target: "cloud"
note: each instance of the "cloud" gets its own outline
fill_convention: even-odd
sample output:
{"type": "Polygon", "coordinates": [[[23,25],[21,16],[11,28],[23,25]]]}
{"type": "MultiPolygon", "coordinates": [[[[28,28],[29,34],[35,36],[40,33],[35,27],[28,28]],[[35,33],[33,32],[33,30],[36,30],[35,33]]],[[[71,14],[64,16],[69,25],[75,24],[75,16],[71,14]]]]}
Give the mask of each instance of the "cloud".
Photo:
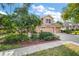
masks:
{"type": "Polygon", "coordinates": [[[46,7],[42,5],[37,5],[39,6],[33,5],[32,6],[32,11],[35,11],[32,13],[36,13],[34,14],[42,16],[45,15],[51,15],[53,17],[55,21],[63,21],[61,17],[61,13],[59,11],[55,11],[55,8],[51,7],[46,7]]]}
{"type": "Polygon", "coordinates": [[[55,8],[49,7],[48,9],[53,11],[54,9],[55,11],[55,8]]]}
{"type": "Polygon", "coordinates": [[[0,10],[0,14],[8,15],[4,12],[2,10],[1,12],[0,10]]]}
{"type": "Polygon", "coordinates": [[[62,18],[61,17],[61,13],[56,11],[47,11],[43,14],[46,15],[51,15],[54,19],[56,21],[62,21],[63,22],[62,18]]]}
{"type": "Polygon", "coordinates": [[[32,5],[32,9],[38,12],[44,12],[46,10],[44,6],[42,5],[37,5],[39,6],[32,5]]]}

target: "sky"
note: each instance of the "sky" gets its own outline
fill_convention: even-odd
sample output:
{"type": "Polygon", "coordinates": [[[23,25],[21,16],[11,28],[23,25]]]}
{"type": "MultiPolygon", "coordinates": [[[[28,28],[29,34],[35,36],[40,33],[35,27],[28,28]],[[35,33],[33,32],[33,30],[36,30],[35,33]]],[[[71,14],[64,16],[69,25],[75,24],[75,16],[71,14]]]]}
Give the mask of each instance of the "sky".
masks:
{"type": "MultiPolygon", "coordinates": [[[[54,19],[56,21],[62,21],[61,14],[62,11],[65,6],[66,8],[67,4],[65,3],[34,3],[36,4],[33,3],[29,8],[29,12],[33,14],[37,15],[41,17],[47,15],[51,15],[54,19]]],[[[5,14],[5,11],[2,10],[0,5],[0,13],[5,14]]],[[[9,13],[10,11],[10,9],[7,5],[6,7],[6,9],[9,13]]],[[[22,5],[20,4],[16,4],[15,7],[20,7],[22,5]]],[[[11,10],[15,11],[14,10],[14,9],[13,7],[11,10]]]]}
{"type": "Polygon", "coordinates": [[[61,12],[64,10],[62,9],[68,5],[64,3],[41,3],[43,4],[37,3],[39,4],[34,4],[29,8],[29,12],[32,13],[33,13],[41,17],[47,15],[51,15],[54,19],[56,21],[63,21],[61,17],[61,12]]]}

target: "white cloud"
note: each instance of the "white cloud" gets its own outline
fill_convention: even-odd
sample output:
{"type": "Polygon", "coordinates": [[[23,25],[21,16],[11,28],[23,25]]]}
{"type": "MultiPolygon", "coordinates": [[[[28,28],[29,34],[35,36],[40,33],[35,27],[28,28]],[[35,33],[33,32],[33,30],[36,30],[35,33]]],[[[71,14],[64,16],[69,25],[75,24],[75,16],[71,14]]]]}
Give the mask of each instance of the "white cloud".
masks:
{"type": "Polygon", "coordinates": [[[54,19],[56,21],[63,21],[61,17],[61,13],[60,12],[52,11],[47,11],[43,14],[46,15],[51,15],[54,19]]]}
{"type": "Polygon", "coordinates": [[[2,10],[1,12],[0,10],[0,14],[8,15],[4,12],[2,10]]]}
{"type": "Polygon", "coordinates": [[[55,11],[55,8],[49,7],[48,9],[53,11],[54,9],[55,11]]]}
{"type": "Polygon", "coordinates": [[[46,10],[44,6],[40,5],[37,6],[33,5],[32,4],[32,9],[39,12],[44,12],[46,10]]]}
{"type": "Polygon", "coordinates": [[[32,4],[32,8],[35,14],[42,16],[45,15],[51,15],[54,19],[56,21],[63,21],[61,17],[61,13],[57,11],[55,11],[55,8],[51,7],[45,7],[42,5],[37,5],[39,6],[33,5],[32,4]]]}

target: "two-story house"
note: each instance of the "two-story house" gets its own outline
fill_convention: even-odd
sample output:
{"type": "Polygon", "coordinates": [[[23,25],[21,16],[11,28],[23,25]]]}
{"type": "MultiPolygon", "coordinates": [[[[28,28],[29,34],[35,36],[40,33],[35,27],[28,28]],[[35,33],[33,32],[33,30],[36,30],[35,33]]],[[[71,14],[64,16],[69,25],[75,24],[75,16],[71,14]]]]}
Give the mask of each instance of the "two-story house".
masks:
{"type": "Polygon", "coordinates": [[[37,26],[36,28],[36,32],[41,32],[39,31],[48,32],[55,33],[60,32],[61,28],[61,26],[59,24],[55,23],[54,22],[53,17],[51,15],[48,15],[44,16],[41,18],[42,22],[41,26],[37,26]]]}

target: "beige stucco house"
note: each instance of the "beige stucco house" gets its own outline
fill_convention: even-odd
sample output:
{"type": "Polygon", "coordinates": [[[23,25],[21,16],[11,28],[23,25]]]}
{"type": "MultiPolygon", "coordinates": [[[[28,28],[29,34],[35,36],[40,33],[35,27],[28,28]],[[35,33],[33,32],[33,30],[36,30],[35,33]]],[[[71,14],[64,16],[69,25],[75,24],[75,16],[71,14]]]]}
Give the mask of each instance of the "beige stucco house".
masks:
{"type": "Polygon", "coordinates": [[[43,16],[41,19],[42,23],[41,25],[36,27],[36,32],[41,32],[41,31],[45,32],[49,32],[54,33],[60,32],[61,26],[59,24],[55,23],[54,22],[53,17],[50,15],[45,15],[47,16],[43,16]]]}

